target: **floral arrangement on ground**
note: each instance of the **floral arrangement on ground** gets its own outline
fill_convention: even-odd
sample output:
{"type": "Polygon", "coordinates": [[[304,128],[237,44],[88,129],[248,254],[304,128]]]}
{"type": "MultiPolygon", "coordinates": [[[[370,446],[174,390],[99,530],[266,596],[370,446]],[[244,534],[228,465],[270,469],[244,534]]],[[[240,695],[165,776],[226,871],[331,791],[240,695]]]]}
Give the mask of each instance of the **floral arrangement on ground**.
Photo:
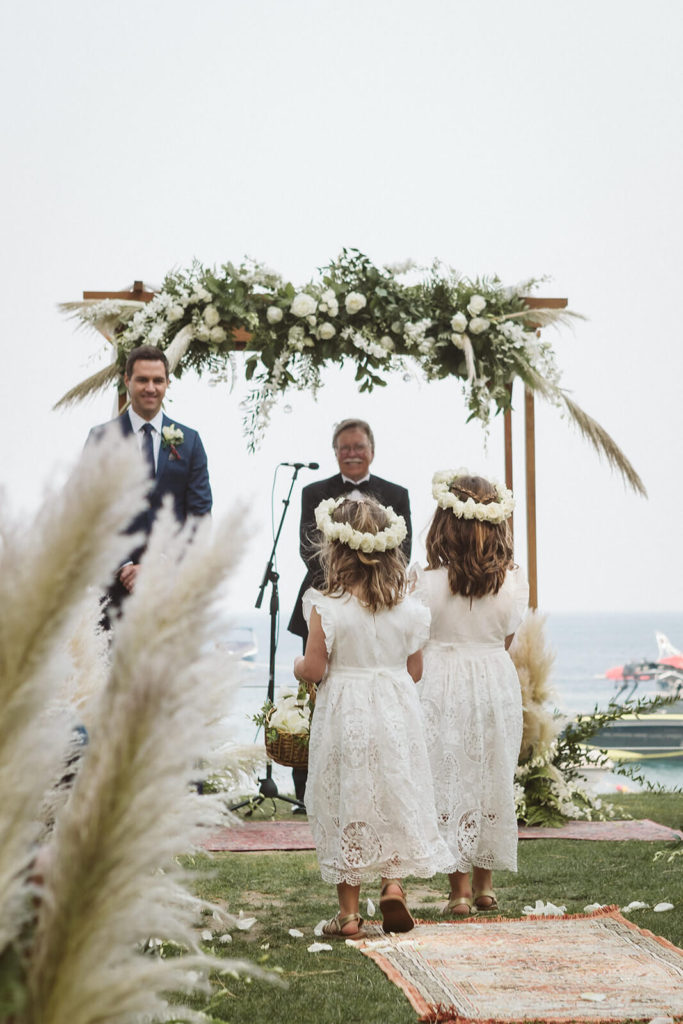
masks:
{"type": "Polygon", "coordinates": [[[510,409],[512,383],[516,377],[572,417],[581,431],[637,491],[643,484],[612,438],[560,388],[560,374],[552,344],[540,336],[539,327],[573,321],[578,315],[562,308],[529,308],[529,295],[545,278],[532,278],[508,288],[496,277],[470,280],[437,260],[428,269],[409,264],[379,267],[356,249],[344,249],[339,257],[320,270],[317,278],[298,288],[261,264],[250,260],[210,270],[195,262],[189,270],[169,272],[160,291],[147,303],[109,299],[62,303],[62,310],[106,334],[116,351],[111,364],[71,389],[57,405],[68,404],[121,378],[127,354],[143,342],[163,348],[176,377],[189,369],[208,374],[211,382],[233,381],[239,369],[235,352],[243,349],[244,373],[252,388],[243,404],[248,444],[253,451],[266,428],[273,405],[289,388],[318,392],[324,367],[350,361],[356,364],[356,380],[361,393],[386,384],[391,373],[401,372],[408,377],[418,369],[428,381],[454,376],[461,382],[470,418],[488,426],[492,412],[510,409]]]}

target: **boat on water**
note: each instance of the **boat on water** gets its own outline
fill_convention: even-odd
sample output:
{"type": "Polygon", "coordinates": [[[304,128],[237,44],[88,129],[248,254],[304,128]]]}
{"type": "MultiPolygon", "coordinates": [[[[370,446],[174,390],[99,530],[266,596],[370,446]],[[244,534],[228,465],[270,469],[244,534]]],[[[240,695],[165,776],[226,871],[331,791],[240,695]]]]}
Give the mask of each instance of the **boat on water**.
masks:
{"type": "Polygon", "coordinates": [[[658,648],[657,659],[629,663],[606,670],[605,677],[615,680],[616,691],[610,703],[622,703],[633,698],[673,697],[672,703],[642,714],[628,713],[608,724],[587,741],[588,746],[607,750],[608,756],[615,761],[641,761],[683,758],[683,653],[674,646],[662,632],[656,634],[658,648]]]}
{"type": "Polygon", "coordinates": [[[605,673],[605,678],[612,679],[619,685],[613,701],[622,700],[634,695],[637,689],[644,693],[643,683],[649,683],[651,694],[668,695],[683,694],[683,653],[672,644],[664,633],[655,632],[658,649],[657,659],[652,660],[644,659],[609,668],[605,673]]]}

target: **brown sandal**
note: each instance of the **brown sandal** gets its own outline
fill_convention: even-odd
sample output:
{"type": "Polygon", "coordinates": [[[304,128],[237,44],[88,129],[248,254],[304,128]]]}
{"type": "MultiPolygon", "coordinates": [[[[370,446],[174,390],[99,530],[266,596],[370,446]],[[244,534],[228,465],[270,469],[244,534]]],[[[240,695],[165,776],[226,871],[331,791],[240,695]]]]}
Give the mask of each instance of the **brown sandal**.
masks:
{"type": "Polygon", "coordinates": [[[358,913],[350,914],[342,916],[339,912],[334,917],[323,926],[322,933],[325,937],[338,940],[344,940],[349,939],[353,941],[366,938],[368,934],[362,929],[363,919],[358,913]],[[348,933],[342,930],[346,924],[354,920],[357,921],[358,926],[356,931],[348,933]]]}
{"type": "Polygon", "coordinates": [[[381,888],[379,907],[382,914],[382,925],[385,932],[406,932],[411,930],[415,923],[406,904],[404,891],[398,880],[390,880],[381,888]],[[390,885],[397,885],[400,891],[400,895],[385,895],[386,891],[390,885]]]}

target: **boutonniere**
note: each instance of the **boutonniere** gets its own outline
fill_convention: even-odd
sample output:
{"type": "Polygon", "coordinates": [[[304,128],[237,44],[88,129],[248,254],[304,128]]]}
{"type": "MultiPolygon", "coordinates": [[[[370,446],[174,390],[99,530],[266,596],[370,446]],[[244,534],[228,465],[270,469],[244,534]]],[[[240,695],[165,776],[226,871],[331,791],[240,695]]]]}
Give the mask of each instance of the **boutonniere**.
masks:
{"type": "Polygon", "coordinates": [[[184,435],[182,430],[173,424],[163,427],[161,432],[162,438],[162,445],[170,449],[170,458],[180,461],[181,457],[176,446],[181,445],[184,441],[184,435]]]}

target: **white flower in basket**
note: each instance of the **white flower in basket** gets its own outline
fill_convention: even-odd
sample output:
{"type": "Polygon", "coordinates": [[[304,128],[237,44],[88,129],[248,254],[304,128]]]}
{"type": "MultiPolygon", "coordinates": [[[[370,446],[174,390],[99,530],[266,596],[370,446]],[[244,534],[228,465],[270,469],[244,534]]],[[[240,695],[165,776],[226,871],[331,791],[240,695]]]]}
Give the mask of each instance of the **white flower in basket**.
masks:
{"type": "Polygon", "coordinates": [[[284,764],[305,762],[307,758],[311,715],[313,706],[305,687],[301,686],[298,691],[292,690],[281,691],[275,704],[266,699],[260,712],[252,717],[255,723],[264,727],[265,740],[269,757],[284,764]]]}

